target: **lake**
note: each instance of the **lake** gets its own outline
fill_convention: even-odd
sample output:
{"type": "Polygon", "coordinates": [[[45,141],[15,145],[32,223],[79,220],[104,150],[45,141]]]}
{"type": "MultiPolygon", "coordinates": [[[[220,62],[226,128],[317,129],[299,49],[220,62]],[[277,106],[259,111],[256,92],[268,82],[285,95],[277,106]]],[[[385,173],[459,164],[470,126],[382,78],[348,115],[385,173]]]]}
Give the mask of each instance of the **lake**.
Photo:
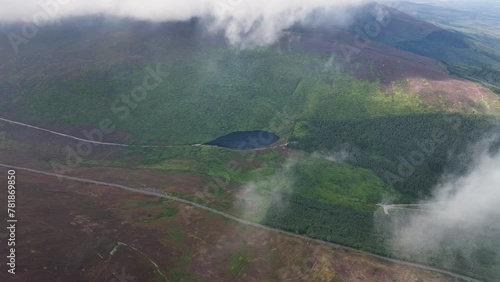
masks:
{"type": "Polygon", "coordinates": [[[233,132],[223,136],[217,138],[205,144],[206,145],[210,145],[227,148],[244,150],[248,150],[268,147],[278,141],[280,137],[271,132],[259,130],[252,131],[241,131],[233,132]]]}

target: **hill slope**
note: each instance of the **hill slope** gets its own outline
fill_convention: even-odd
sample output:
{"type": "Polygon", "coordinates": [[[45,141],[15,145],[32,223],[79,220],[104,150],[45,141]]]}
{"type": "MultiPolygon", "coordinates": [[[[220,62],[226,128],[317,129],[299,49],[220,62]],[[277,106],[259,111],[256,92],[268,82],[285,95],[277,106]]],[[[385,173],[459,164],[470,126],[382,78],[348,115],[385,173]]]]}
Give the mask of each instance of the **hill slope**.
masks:
{"type": "MultiPolygon", "coordinates": [[[[316,37],[308,33],[299,40],[283,41],[275,46],[258,50],[232,50],[216,35],[203,36],[196,23],[152,24],[126,21],[104,22],[99,18],[85,18],[46,30],[31,42],[17,56],[11,57],[8,46],[4,44],[0,56],[5,62],[0,68],[2,75],[0,95],[2,99],[0,106],[5,115],[31,120],[45,121],[61,127],[98,127],[101,120],[111,119],[119,132],[124,132],[141,141],[182,144],[206,142],[224,134],[239,130],[270,129],[278,112],[295,117],[321,119],[352,119],[418,113],[448,111],[488,113],[495,114],[499,112],[498,97],[479,85],[447,75],[438,62],[374,42],[347,60],[343,52],[346,45],[354,49],[354,35],[337,30],[327,30],[328,36],[316,37]],[[133,92],[156,69],[161,73],[160,83],[142,94],[133,92]],[[139,101],[126,102],[133,94],[140,97],[139,101]],[[332,38],[343,43],[333,46],[332,38]]],[[[290,128],[275,133],[285,134],[290,128]]]]}
{"type": "MultiPolygon", "coordinates": [[[[450,75],[444,62],[386,45],[443,46],[443,38],[469,53],[468,40],[396,11],[393,26],[360,47],[358,33],[341,28],[297,26],[288,30],[279,42],[266,48],[239,50],[227,45],[220,34],[205,33],[197,19],[180,23],[153,23],[95,17],[66,20],[63,25],[45,28],[13,57],[9,42],[0,43],[0,108],[2,116],[87,138],[95,138],[95,129],[100,128],[106,141],[118,140],[124,143],[175,144],[204,143],[231,132],[246,130],[269,130],[282,137],[279,146],[255,152],[243,152],[200,146],[109,148],[102,146],[81,160],[71,172],[80,173],[106,167],[124,182],[133,181],[139,186],[152,181],[160,187],[171,185],[168,191],[185,198],[251,220],[289,231],[386,255],[392,254],[387,245],[388,232],[378,230],[374,216],[378,208],[376,204],[387,198],[400,202],[414,202],[429,195],[445,170],[463,171],[469,160],[460,158],[459,153],[492,130],[497,130],[500,100],[493,92],[477,83],[450,75]],[[419,148],[417,142],[430,138],[437,127],[448,138],[407,177],[395,183],[386,173],[396,173],[402,159],[419,148]],[[173,174],[172,178],[155,177],[136,179],[123,168],[133,171],[146,170],[154,175],[173,174]]],[[[32,141],[29,129],[0,124],[2,147],[8,157],[18,150],[33,154],[44,168],[58,168],[57,164],[68,162],[67,143],[52,136],[39,142],[32,141]],[[33,143],[24,146],[15,143],[23,138],[33,143]]],[[[495,262],[476,268],[490,253],[483,254],[484,247],[471,246],[479,255],[465,261],[458,245],[454,245],[425,263],[480,277],[497,275],[495,262]]],[[[173,212],[162,205],[157,206],[158,218],[139,218],[140,224],[152,224],[173,212]]],[[[8,30],[18,31],[20,27],[13,25],[8,30]]],[[[358,23],[366,18],[361,11],[358,23]]],[[[132,214],[138,209],[130,208],[132,214]]]]}

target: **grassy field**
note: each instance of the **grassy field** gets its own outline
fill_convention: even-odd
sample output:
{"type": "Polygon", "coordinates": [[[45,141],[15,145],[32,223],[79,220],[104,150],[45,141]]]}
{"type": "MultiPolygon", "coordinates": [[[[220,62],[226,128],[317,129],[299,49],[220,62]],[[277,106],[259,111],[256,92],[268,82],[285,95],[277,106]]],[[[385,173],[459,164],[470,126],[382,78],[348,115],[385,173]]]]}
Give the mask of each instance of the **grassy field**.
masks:
{"type": "MultiPolygon", "coordinates": [[[[198,45],[159,38],[156,45],[147,46],[154,56],[125,52],[127,59],[111,57],[108,48],[97,48],[89,55],[103,60],[81,70],[68,63],[65,71],[44,73],[37,65],[16,69],[0,82],[0,109],[3,114],[62,131],[74,132],[99,127],[102,120],[109,119],[116,128],[114,138],[123,142],[133,143],[186,145],[205,142],[234,131],[249,130],[268,130],[280,136],[283,145],[273,149],[245,152],[202,146],[183,146],[167,148],[128,147],[113,154],[100,146],[98,153],[85,158],[79,169],[86,171],[105,169],[122,181],[140,185],[152,183],[176,196],[187,199],[254,221],[293,232],[382,254],[388,254],[387,234],[377,229],[374,217],[379,202],[392,201],[399,203],[412,202],[428,196],[445,169],[464,170],[468,160],[458,157],[474,141],[497,129],[498,119],[480,114],[447,114],[443,112],[463,110],[446,102],[465,103],[471,112],[489,114],[481,108],[495,108],[496,96],[486,90],[495,100],[482,101],[484,92],[465,93],[457,98],[445,89],[432,89],[440,79],[453,84],[457,81],[441,72],[436,79],[411,70],[400,77],[400,58],[375,57],[343,69],[328,64],[333,54],[322,55],[297,51],[284,51],[274,47],[246,50],[233,50],[219,44],[198,45]],[[155,79],[150,73],[157,68],[166,73],[155,87],[150,87],[143,99],[135,100],[129,95],[149,77],[152,83],[155,79]],[[398,166],[415,152],[422,154],[424,159],[409,176],[402,176],[398,166]],[[409,91],[410,79],[423,81],[429,92],[421,93],[409,91]],[[148,178],[132,179],[139,172],[146,172],[148,178]],[[433,97],[438,92],[451,100],[433,97]],[[430,144],[433,149],[428,152],[421,148],[430,144]],[[370,74],[364,78],[360,73],[365,70],[370,74]],[[178,46],[195,46],[183,49],[178,46]]],[[[120,201],[116,211],[121,218],[142,228],[150,228],[177,220],[184,211],[169,201],[131,200],[120,201]]],[[[0,152],[36,150],[42,163],[64,162],[63,143],[47,138],[35,144],[25,145],[21,141],[25,132],[14,134],[0,126],[0,152]]],[[[164,247],[172,247],[177,257],[168,262],[177,266],[166,271],[176,280],[188,279],[190,262],[197,253],[183,252],[179,246],[192,239],[176,227],[160,238],[164,247]]],[[[246,248],[234,248],[220,263],[221,272],[235,276],[252,262],[246,248]]],[[[430,46],[428,56],[441,58],[444,44],[435,41],[435,35],[412,42],[403,42],[399,47],[417,52],[414,47],[430,46]]],[[[453,54],[461,64],[472,54],[470,50],[459,50],[460,38],[450,38],[458,41],[453,54]]],[[[477,274],[477,268],[462,264],[462,270],[477,274]]],[[[473,63],[484,63],[485,54],[474,57],[473,63]]],[[[455,270],[461,268],[430,261],[435,265],[455,270]]],[[[470,77],[480,76],[482,69],[471,72],[470,77]]],[[[22,62],[28,65],[33,58],[26,56],[22,62]]],[[[135,42],[137,50],[145,46],[135,42]]],[[[78,53],[78,47],[66,48],[78,53]]],[[[460,72],[472,71],[468,66],[460,72]]]]}

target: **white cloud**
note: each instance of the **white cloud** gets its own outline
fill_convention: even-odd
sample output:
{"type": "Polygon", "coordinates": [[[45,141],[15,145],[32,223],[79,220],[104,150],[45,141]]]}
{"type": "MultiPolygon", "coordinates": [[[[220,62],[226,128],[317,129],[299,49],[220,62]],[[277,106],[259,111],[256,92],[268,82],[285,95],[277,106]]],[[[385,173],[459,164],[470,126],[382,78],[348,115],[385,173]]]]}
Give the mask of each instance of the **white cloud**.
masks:
{"type": "Polygon", "coordinates": [[[295,158],[288,158],[282,168],[278,170],[275,174],[252,181],[242,186],[241,190],[237,196],[238,201],[241,208],[241,215],[243,218],[252,220],[260,223],[264,218],[268,210],[278,204],[282,206],[281,195],[284,192],[291,192],[294,188],[294,181],[293,170],[299,160],[295,158]]]}
{"type": "Polygon", "coordinates": [[[128,17],[142,20],[159,21],[185,20],[195,17],[210,19],[209,30],[223,30],[231,43],[238,44],[266,45],[275,41],[283,30],[298,22],[304,21],[311,12],[320,9],[332,11],[332,17],[342,19],[345,15],[345,9],[349,6],[367,2],[367,0],[256,0],[249,1],[243,0],[169,0],[165,1],[157,0],[110,0],[100,1],[90,0],[86,1],[78,0],[0,0],[0,21],[24,21],[33,22],[36,17],[44,17],[43,14],[48,14],[51,20],[74,16],[101,14],[122,17],[128,17]]]}
{"type": "Polygon", "coordinates": [[[434,196],[424,203],[434,203],[430,206],[425,206],[425,210],[433,210],[429,212],[417,213],[394,225],[392,247],[394,252],[404,256],[422,258],[439,251],[446,245],[458,247],[464,256],[470,259],[473,251],[484,244],[500,257],[500,242],[498,242],[500,217],[500,153],[490,154],[491,139],[478,145],[472,152],[477,156],[469,172],[460,176],[448,176],[444,182],[436,187],[434,196]]]}

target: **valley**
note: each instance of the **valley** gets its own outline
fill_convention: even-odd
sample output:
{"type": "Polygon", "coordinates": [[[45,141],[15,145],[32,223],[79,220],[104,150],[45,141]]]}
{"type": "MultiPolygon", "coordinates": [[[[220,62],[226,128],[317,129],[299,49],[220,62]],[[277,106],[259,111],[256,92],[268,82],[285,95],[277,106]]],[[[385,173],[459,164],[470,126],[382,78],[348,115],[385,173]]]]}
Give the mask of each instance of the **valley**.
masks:
{"type": "MultiPolygon", "coordinates": [[[[500,40],[491,24],[497,17],[478,4],[477,10],[418,3],[353,3],[349,8],[284,10],[274,16],[272,8],[256,20],[238,18],[246,10],[257,13],[264,6],[244,2],[242,10],[235,6],[229,16],[196,14],[186,19],[155,20],[104,13],[86,13],[65,17],[40,29],[29,41],[12,50],[12,34],[24,34],[24,23],[6,21],[0,33],[0,171],[16,170],[19,219],[16,276],[0,272],[1,281],[494,281],[500,276],[499,205],[500,126],[499,57],[496,48],[500,40]],[[470,21],[480,22],[474,33],[470,21]]],[[[0,232],[0,241],[5,243],[6,234],[0,232]]],[[[7,189],[1,189],[2,197],[8,197],[7,189]]]]}

